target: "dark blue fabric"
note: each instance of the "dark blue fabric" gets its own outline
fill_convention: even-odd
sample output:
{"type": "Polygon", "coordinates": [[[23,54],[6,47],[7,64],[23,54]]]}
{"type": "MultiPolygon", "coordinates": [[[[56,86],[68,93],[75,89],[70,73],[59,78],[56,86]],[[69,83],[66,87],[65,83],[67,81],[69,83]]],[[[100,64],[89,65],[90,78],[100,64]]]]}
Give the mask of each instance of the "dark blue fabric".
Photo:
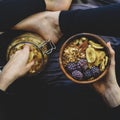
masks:
{"type": "Polygon", "coordinates": [[[120,10],[120,3],[117,4],[107,5],[103,7],[103,6],[98,8],[94,8],[90,10],[89,9],[85,10],[76,10],[72,11],[72,10],[68,12],[69,11],[65,11],[61,12],[59,19],[59,21],[60,27],[63,33],[70,34],[70,33],[73,34],[77,33],[86,32],[92,33],[100,35],[113,36],[120,37],[119,33],[120,29],[120,14],[119,16],[120,10]]]}
{"type": "MultiPolygon", "coordinates": [[[[8,92],[12,92],[15,93],[12,103],[7,98],[7,105],[1,104],[0,105],[3,105],[0,108],[5,108],[5,112],[4,114],[9,118],[6,120],[11,120],[10,118],[14,116],[15,120],[68,120],[96,120],[98,119],[105,120],[111,119],[111,117],[114,111],[114,109],[111,113],[110,110],[106,105],[102,99],[94,90],[91,86],[87,85],[80,85],[73,83],[69,80],[66,77],[62,72],[59,66],[59,61],[58,59],[61,46],[63,43],[69,36],[63,36],[65,37],[61,38],[56,46],[57,49],[53,51],[51,55],[49,56],[49,60],[44,71],[35,76],[28,77],[24,77],[19,79],[8,88],[8,92]],[[42,119],[41,116],[45,117],[42,119]],[[7,113],[8,111],[9,115],[7,113]]],[[[0,55],[1,65],[3,65],[7,62],[5,61],[6,55],[6,50],[8,45],[14,37],[18,35],[16,32],[10,32],[1,36],[0,37],[1,42],[0,45],[0,55]]],[[[114,48],[117,54],[116,55],[117,65],[116,65],[118,74],[119,76],[119,63],[120,53],[119,55],[120,49],[119,45],[120,44],[115,41],[112,45],[117,45],[114,48]]],[[[119,120],[119,114],[118,114],[111,120],[117,120],[117,117],[119,120]]],[[[120,108],[119,106],[116,111],[116,109],[115,113],[119,112],[120,108]]],[[[1,112],[4,109],[0,109],[1,112]]],[[[3,91],[1,95],[5,94],[3,93],[3,91]]]]}
{"type": "Polygon", "coordinates": [[[59,84],[64,85],[64,84],[68,85],[73,83],[69,80],[68,79],[63,73],[60,67],[59,62],[59,50],[54,50],[56,51],[53,51],[49,58],[49,60],[47,64],[45,69],[44,69],[43,73],[40,73],[41,79],[42,79],[46,80],[47,78],[48,85],[61,85],[59,84]]]}
{"type": "Polygon", "coordinates": [[[9,29],[22,20],[27,17],[35,13],[45,10],[45,4],[44,0],[0,0],[0,17],[1,15],[0,20],[0,31],[4,31],[9,29]]]}

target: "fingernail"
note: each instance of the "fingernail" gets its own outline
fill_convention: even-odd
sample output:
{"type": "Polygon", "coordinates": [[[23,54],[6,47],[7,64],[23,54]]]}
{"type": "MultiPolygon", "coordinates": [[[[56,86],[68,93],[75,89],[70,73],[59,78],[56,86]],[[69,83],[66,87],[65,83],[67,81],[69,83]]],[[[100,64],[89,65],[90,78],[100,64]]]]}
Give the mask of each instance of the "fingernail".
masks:
{"type": "Polygon", "coordinates": [[[29,48],[29,44],[25,44],[24,47],[25,48],[29,48]]]}

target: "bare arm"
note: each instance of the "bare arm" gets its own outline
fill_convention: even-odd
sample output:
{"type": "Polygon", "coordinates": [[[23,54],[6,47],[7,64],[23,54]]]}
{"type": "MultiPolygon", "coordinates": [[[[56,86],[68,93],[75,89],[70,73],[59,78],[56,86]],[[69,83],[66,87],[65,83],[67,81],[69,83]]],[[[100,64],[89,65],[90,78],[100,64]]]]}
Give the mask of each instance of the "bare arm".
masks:
{"type": "Polygon", "coordinates": [[[46,6],[46,10],[56,11],[59,10],[68,10],[71,4],[72,0],[45,0],[46,6]]]}
{"type": "Polygon", "coordinates": [[[16,79],[22,76],[28,72],[31,67],[34,63],[34,61],[30,62],[32,63],[27,63],[29,55],[29,47],[27,44],[23,49],[18,51],[13,55],[5,66],[0,74],[0,89],[4,91],[6,90],[9,85],[13,83],[16,79]]]}

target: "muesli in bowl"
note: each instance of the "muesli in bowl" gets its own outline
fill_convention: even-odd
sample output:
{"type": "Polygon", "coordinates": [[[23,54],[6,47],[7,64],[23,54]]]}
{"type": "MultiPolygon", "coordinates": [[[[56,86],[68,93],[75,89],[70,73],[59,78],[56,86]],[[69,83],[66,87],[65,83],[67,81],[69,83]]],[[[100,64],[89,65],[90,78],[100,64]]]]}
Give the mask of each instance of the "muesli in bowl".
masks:
{"type": "Polygon", "coordinates": [[[100,37],[97,35],[89,33],[81,33],[73,36],[66,40],[64,44],[62,46],[60,52],[59,60],[60,66],[63,72],[68,78],[74,82],[82,84],[92,83],[104,77],[107,72],[109,68],[110,62],[110,53],[105,41],[100,37]]]}

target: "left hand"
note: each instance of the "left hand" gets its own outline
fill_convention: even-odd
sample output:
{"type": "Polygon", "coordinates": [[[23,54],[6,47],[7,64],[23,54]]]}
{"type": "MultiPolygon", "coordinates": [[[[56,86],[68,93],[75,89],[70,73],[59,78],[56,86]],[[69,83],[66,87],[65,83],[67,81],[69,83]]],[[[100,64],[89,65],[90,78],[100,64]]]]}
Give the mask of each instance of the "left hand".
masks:
{"type": "Polygon", "coordinates": [[[29,45],[25,45],[24,48],[18,51],[13,55],[11,57],[7,64],[5,66],[0,74],[0,88],[4,90],[6,90],[9,85],[13,83],[16,79],[22,76],[28,72],[33,64],[34,64],[34,61],[33,61],[29,63],[27,63],[29,56],[29,45]]]}

